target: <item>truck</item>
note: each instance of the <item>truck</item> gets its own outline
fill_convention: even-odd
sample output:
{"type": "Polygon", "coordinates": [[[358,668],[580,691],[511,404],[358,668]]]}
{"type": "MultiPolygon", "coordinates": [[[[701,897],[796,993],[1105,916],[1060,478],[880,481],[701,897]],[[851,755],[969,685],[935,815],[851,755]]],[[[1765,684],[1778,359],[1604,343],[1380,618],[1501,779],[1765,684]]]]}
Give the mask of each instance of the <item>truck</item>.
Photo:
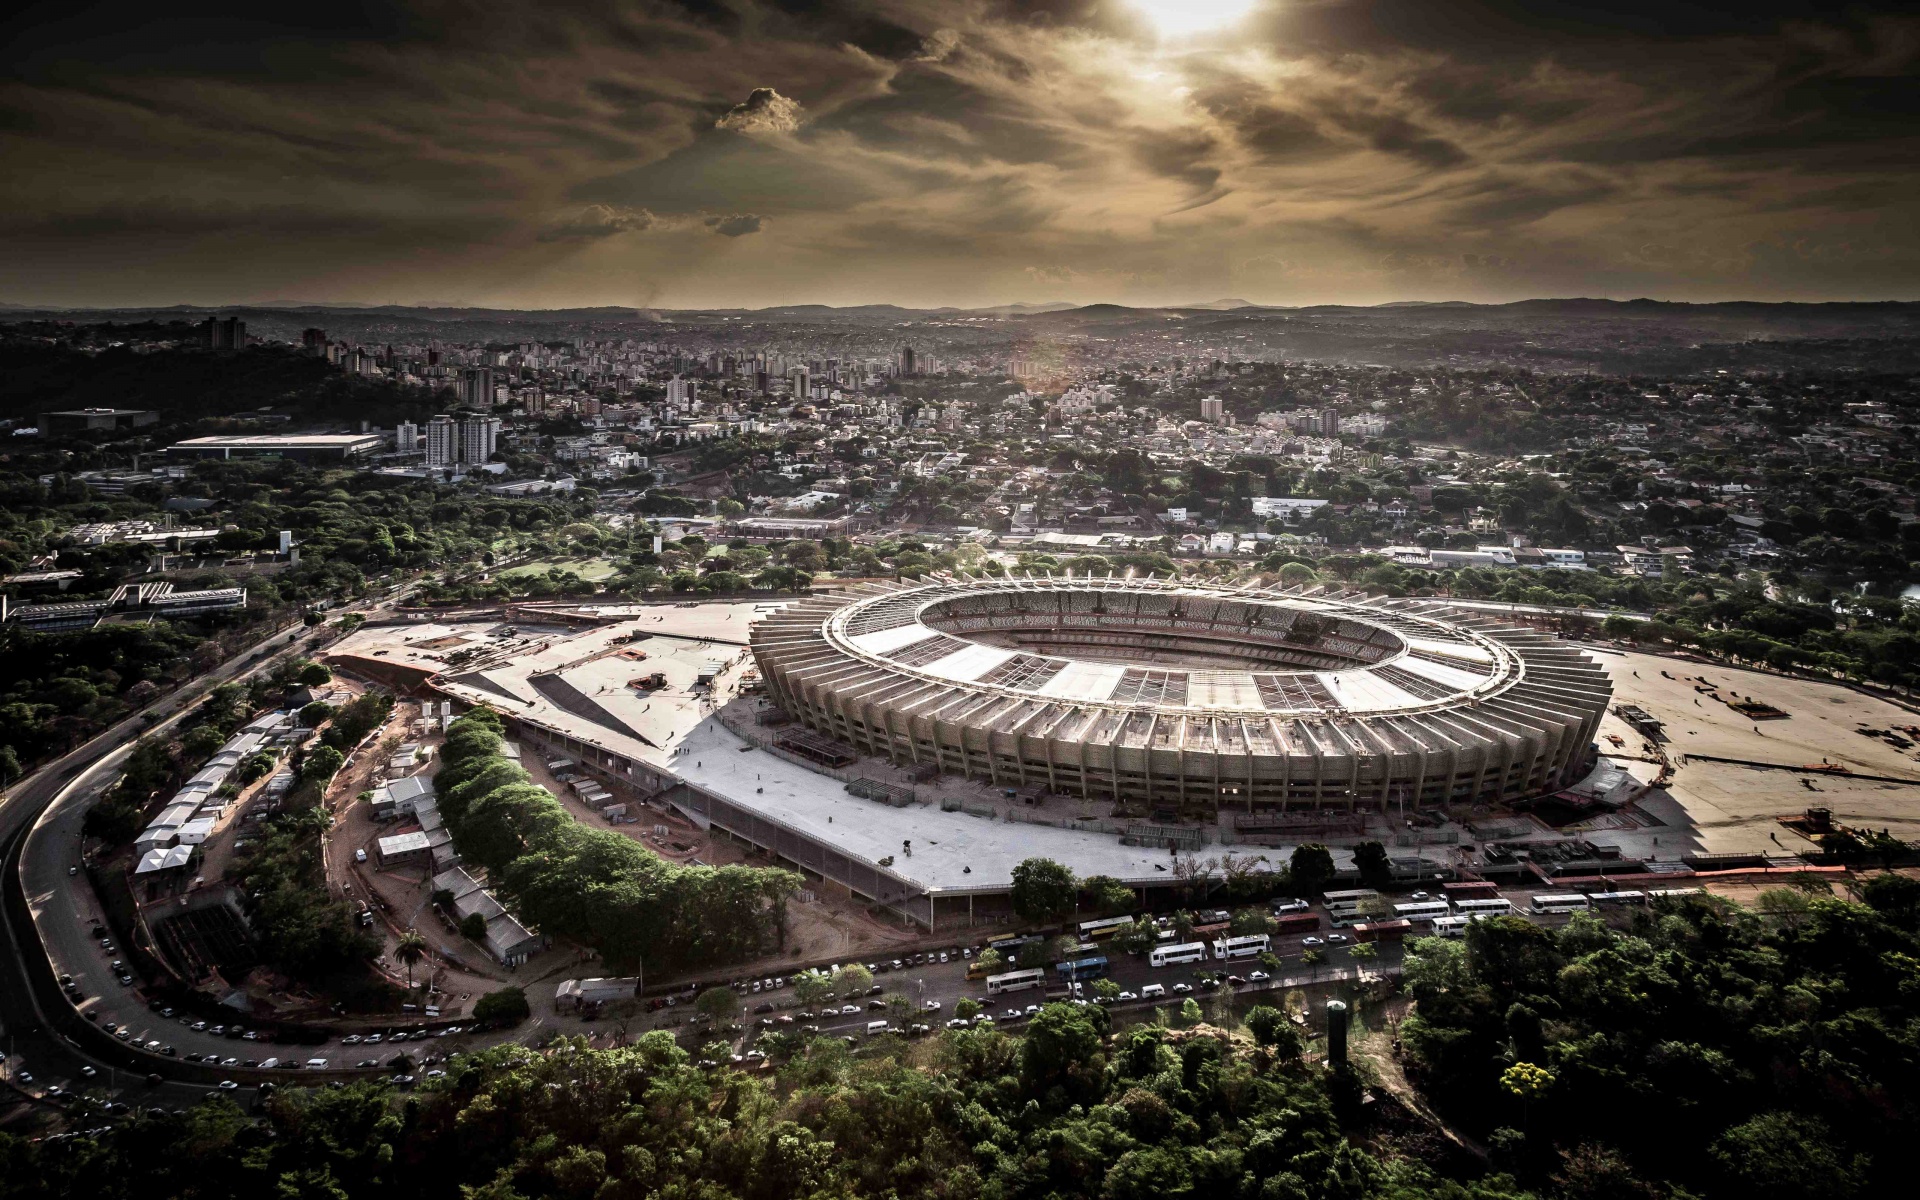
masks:
{"type": "Polygon", "coordinates": [[[557,986],[555,994],[555,1012],[577,1011],[588,1006],[595,1006],[617,1000],[636,998],[641,988],[641,976],[627,977],[607,977],[564,980],[557,986]]]}

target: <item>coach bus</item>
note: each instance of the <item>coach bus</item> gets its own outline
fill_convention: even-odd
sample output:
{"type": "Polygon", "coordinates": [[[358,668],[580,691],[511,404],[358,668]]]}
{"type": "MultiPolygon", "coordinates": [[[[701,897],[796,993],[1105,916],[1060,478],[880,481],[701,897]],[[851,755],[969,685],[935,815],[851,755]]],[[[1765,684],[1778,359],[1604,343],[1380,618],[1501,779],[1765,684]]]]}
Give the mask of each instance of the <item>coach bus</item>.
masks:
{"type": "Polygon", "coordinates": [[[1356,942],[1366,942],[1403,941],[1411,929],[1412,921],[1403,918],[1360,923],[1354,927],[1356,942]]]}
{"type": "Polygon", "coordinates": [[[1393,909],[1395,917],[1411,922],[1430,921],[1438,917],[1452,915],[1452,907],[1446,900],[1430,900],[1394,904],[1393,909]]]}
{"type": "Polygon", "coordinates": [[[1531,911],[1536,914],[1570,913],[1580,911],[1589,911],[1590,905],[1586,895],[1577,893],[1559,894],[1543,893],[1532,896],[1531,911]]]}
{"type": "Polygon", "coordinates": [[[1588,893],[1587,897],[1591,906],[1597,908],[1628,907],[1643,907],[1647,902],[1646,892],[1635,890],[1620,891],[1588,893]]]}
{"type": "Polygon", "coordinates": [[[1216,958],[1224,961],[1257,956],[1267,952],[1270,946],[1270,935],[1247,935],[1214,940],[1213,945],[1213,952],[1216,958]]]}
{"type": "Polygon", "coordinates": [[[1473,898],[1459,901],[1455,906],[1456,914],[1462,915],[1485,916],[1511,915],[1514,911],[1512,901],[1502,898],[1473,898]]]}
{"type": "Polygon", "coordinates": [[[1160,946],[1153,949],[1149,954],[1150,965],[1156,968],[1204,961],[1206,957],[1206,945],[1200,942],[1188,943],[1160,946]]]}
{"type": "Polygon", "coordinates": [[[987,990],[989,997],[1011,992],[1043,987],[1045,983],[1045,970],[1036,968],[1005,973],[988,977],[987,981],[987,990]]]}
{"type": "Polygon", "coordinates": [[[1134,918],[1123,916],[1083,922],[1077,927],[1081,941],[1096,940],[1116,935],[1134,924],[1134,918]]]}
{"type": "Polygon", "coordinates": [[[1095,955],[1057,963],[1055,968],[1063,982],[1076,982],[1096,980],[1107,977],[1109,973],[1109,961],[1105,956],[1095,955]]]}

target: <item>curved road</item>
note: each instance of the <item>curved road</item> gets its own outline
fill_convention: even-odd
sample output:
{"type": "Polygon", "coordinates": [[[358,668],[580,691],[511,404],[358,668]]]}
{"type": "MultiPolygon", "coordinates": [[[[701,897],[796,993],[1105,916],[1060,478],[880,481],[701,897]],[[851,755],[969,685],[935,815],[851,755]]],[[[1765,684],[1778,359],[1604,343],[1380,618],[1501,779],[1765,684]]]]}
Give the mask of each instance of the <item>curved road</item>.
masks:
{"type": "MultiPolygon", "coordinates": [[[[85,801],[102,789],[140,736],[169,729],[186,715],[212,687],[250,677],[301,647],[300,624],[285,627],[141,712],[132,715],[21,781],[0,803],[0,866],[4,866],[4,903],[0,905],[0,1021],[8,1080],[23,1070],[31,1075],[35,1092],[55,1083],[71,1090],[121,1091],[122,1098],[176,1105],[192,1104],[210,1091],[218,1072],[116,1046],[95,1028],[73,1028],[72,1009],[58,991],[49,954],[67,963],[90,950],[98,960],[89,974],[106,983],[106,965],[85,925],[84,902],[71,897],[65,869],[77,861],[74,838],[85,801]],[[161,1085],[147,1086],[144,1079],[152,1071],[168,1078],[161,1085]],[[43,928],[27,917],[27,905],[46,919],[43,928]],[[51,809],[58,820],[42,822],[51,809]]],[[[130,1023],[136,1014],[158,1021],[132,996],[115,1006],[130,1023]]],[[[88,994],[104,994],[98,986],[87,986],[88,994]]]]}

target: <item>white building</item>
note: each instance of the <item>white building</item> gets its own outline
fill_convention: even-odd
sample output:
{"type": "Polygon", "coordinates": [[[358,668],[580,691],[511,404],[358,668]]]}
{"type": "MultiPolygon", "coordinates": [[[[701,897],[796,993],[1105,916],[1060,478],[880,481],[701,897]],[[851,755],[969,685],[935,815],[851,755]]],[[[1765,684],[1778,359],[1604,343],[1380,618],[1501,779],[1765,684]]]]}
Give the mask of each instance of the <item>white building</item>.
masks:
{"type": "Polygon", "coordinates": [[[1284,497],[1249,497],[1252,514],[1262,518],[1304,516],[1327,504],[1327,500],[1284,497]]]}

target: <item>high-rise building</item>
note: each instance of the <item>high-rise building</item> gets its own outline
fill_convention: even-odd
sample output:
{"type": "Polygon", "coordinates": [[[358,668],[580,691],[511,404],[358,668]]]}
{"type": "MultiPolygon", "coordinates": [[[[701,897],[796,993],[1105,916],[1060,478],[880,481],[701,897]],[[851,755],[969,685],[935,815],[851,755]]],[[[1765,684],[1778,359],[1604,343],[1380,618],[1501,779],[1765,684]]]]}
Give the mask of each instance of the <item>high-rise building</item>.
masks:
{"type": "Polygon", "coordinates": [[[502,424],[499,418],[489,416],[469,415],[461,418],[458,424],[458,461],[468,464],[480,464],[489,461],[494,453],[499,432],[502,424]]]}
{"type": "Polygon", "coordinates": [[[302,347],[305,352],[316,355],[324,355],[327,345],[327,337],[324,330],[317,328],[307,328],[302,331],[302,347]]]}
{"type": "Polygon", "coordinates": [[[485,409],[491,408],[495,400],[494,372],[489,366],[465,369],[461,375],[460,402],[466,406],[485,409]]]}
{"type": "Polygon", "coordinates": [[[1338,435],[1340,431],[1340,419],[1338,409],[1330,407],[1320,409],[1319,416],[1320,433],[1324,436],[1332,437],[1338,435]]]}
{"type": "Polygon", "coordinates": [[[430,468],[445,468],[453,466],[458,460],[458,447],[457,428],[452,417],[445,414],[439,414],[432,418],[426,429],[426,465],[430,468]]]}
{"type": "Polygon", "coordinates": [[[404,421],[397,424],[395,436],[395,448],[398,453],[412,453],[417,451],[419,447],[419,428],[414,422],[404,421]]]}
{"type": "Polygon", "coordinates": [[[668,381],[666,391],[666,400],[669,405],[678,408],[692,408],[695,404],[697,396],[697,385],[695,380],[676,375],[668,381]]]}
{"type": "Polygon", "coordinates": [[[1224,404],[1222,399],[1218,397],[1205,397],[1200,402],[1200,416],[1203,421],[1214,423],[1220,423],[1224,418],[1224,404]]]}
{"type": "Polygon", "coordinates": [[[214,351],[237,351],[245,348],[247,340],[245,323],[238,318],[217,318],[209,317],[200,327],[205,340],[205,348],[214,351]]]}
{"type": "Polygon", "coordinates": [[[898,375],[911,376],[917,374],[916,357],[912,346],[902,346],[899,352],[897,362],[898,375]]]}

